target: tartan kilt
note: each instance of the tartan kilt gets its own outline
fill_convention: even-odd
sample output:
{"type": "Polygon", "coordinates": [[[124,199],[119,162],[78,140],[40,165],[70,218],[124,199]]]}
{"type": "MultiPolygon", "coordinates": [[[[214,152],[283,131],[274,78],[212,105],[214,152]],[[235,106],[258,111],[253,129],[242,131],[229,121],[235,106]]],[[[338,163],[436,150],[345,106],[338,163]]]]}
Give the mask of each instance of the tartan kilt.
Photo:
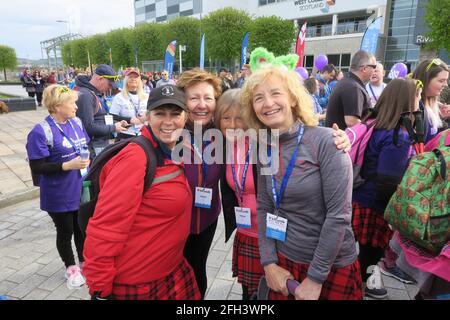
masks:
{"type": "MultiPolygon", "coordinates": [[[[356,261],[346,267],[336,268],[332,267],[326,280],[323,284],[319,300],[362,300],[363,296],[362,291],[362,280],[360,272],[360,265],[358,260],[354,260],[356,261]]],[[[302,282],[307,276],[309,265],[293,262],[279,253],[278,254],[279,261],[278,265],[283,268],[291,272],[291,273],[297,281],[302,282]]],[[[296,298],[292,295],[286,297],[282,294],[270,290],[268,298],[271,300],[293,300],[296,298]]]]}
{"type": "Polygon", "coordinates": [[[137,285],[131,285],[115,283],[113,284],[112,293],[112,299],[115,300],[200,300],[201,296],[195,278],[192,268],[184,258],[183,261],[168,275],[162,278],[150,282],[137,285]]]}
{"type": "Polygon", "coordinates": [[[384,250],[389,247],[389,242],[393,235],[393,232],[384,218],[383,214],[372,209],[364,207],[353,201],[352,206],[352,226],[355,238],[361,245],[369,245],[373,247],[378,247],[384,250]]]}
{"type": "Polygon", "coordinates": [[[259,251],[258,238],[245,235],[237,231],[235,237],[233,245],[232,267],[233,277],[237,277],[238,282],[247,287],[249,296],[252,296],[257,290],[259,285],[260,279],[264,274],[264,270],[261,264],[259,251]]]}

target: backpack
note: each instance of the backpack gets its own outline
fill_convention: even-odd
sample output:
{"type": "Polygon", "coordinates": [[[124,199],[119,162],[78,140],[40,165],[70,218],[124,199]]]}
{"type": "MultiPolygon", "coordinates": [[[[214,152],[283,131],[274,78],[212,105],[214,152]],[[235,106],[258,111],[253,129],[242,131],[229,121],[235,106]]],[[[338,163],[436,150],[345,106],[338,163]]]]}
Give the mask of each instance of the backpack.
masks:
{"type": "Polygon", "coordinates": [[[93,216],[100,191],[100,175],[102,170],[106,163],[130,143],[135,143],[144,149],[147,158],[147,162],[143,194],[149,189],[153,182],[155,175],[157,166],[162,163],[161,157],[157,155],[156,151],[149,140],[143,136],[138,136],[138,137],[122,140],[106,147],[93,161],[87,174],[84,179],[79,211],[78,212],[78,221],[80,229],[84,236],[90,218],[93,216]]]}
{"type": "Polygon", "coordinates": [[[403,178],[396,191],[391,198],[385,210],[384,218],[390,225],[402,235],[421,247],[437,255],[450,239],[450,146],[445,145],[446,135],[443,134],[437,146],[433,151],[421,153],[412,158],[403,178]]]}
{"type": "MultiPolygon", "coordinates": [[[[53,133],[50,126],[49,121],[45,120],[38,124],[42,129],[45,135],[46,140],[46,144],[50,152],[54,145],[53,133]]],[[[32,171],[30,166],[33,185],[39,187],[40,185],[40,180],[42,176],[41,174],[37,174],[32,171]]],[[[73,120],[83,131],[83,126],[81,120],[76,117],[68,120],[73,120]]],[[[29,162],[28,157],[27,160],[29,162]]]]}
{"type": "Polygon", "coordinates": [[[364,154],[368,143],[372,135],[374,127],[376,123],[376,119],[369,119],[366,121],[364,121],[350,128],[345,129],[345,133],[346,133],[350,140],[351,145],[351,149],[349,153],[353,166],[353,188],[355,189],[362,185],[364,181],[360,174],[363,163],[364,158],[364,154]]]}

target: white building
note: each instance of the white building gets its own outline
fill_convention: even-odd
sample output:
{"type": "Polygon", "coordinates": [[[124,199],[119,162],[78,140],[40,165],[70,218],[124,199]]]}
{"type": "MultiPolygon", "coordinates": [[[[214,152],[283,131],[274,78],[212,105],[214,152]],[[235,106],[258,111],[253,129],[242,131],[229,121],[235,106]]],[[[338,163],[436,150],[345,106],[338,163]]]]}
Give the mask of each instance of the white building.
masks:
{"type": "Polygon", "coordinates": [[[378,16],[384,17],[377,55],[377,59],[385,63],[388,68],[398,61],[409,62],[413,68],[419,59],[421,44],[414,40],[419,26],[423,19],[418,17],[418,12],[428,0],[250,0],[246,1],[242,0],[135,0],[136,24],[155,21],[166,21],[181,16],[193,16],[198,18],[218,9],[226,7],[232,7],[244,10],[249,14],[256,17],[273,15],[293,21],[297,28],[307,21],[308,25],[305,49],[305,64],[306,68],[312,68],[314,57],[320,54],[327,54],[329,62],[346,71],[349,67],[351,56],[359,49],[366,26],[378,16]]]}

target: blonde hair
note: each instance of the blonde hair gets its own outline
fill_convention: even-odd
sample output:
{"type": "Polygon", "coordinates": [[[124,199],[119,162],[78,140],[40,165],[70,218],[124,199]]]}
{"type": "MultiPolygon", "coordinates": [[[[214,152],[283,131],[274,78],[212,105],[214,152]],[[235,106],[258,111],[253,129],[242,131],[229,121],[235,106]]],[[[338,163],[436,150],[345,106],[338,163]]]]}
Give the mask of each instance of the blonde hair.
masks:
{"type": "Polygon", "coordinates": [[[215,111],[214,115],[215,127],[220,129],[220,121],[223,115],[227,112],[233,107],[238,107],[242,111],[241,104],[241,91],[243,90],[239,89],[230,89],[223,93],[217,102],[215,111]]]}
{"type": "Polygon", "coordinates": [[[184,91],[185,91],[185,88],[190,87],[199,83],[206,82],[213,86],[215,99],[218,99],[222,93],[220,80],[212,74],[206,71],[199,68],[194,68],[194,69],[183,72],[177,82],[177,87],[184,91]]]}
{"type": "Polygon", "coordinates": [[[56,107],[66,103],[72,99],[78,98],[78,92],[70,89],[68,87],[55,84],[49,86],[44,90],[43,95],[42,103],[44,107],[46,107],[50,114],[56,113],[56,107]]]}
{"type": "MultiPolygon", "coordinates": [[[[137,90],[137,95],[139,99],[144,101],[148,98],[145,93],[144,94],[142,80],[140,76],[137,77],[138,86],[136,92],[137,90]]],[[[124,87],[121,93],[124,98],[127,99],[129,98],[129,90],[127,86],[127,83],[130,78],[130,76],[126,76],[124,79],[124,87]]]]}
{"type": "Polygon", "coordinates": [[[245,81],[241,94],[241,99],[242,113],[245,123],[251,128],[256,129],[267,128],[257,117],[253,108],[253,98],[256,88],[265,82],[269,77],[273,76],[279,78],[281,83],[284,85],[291,97],[296,103],[294,107],[292,107],[292,112],[295,119],[300,121],[307,126],[318,126],[318,117],[314,113],[312,100],[305,88],[300,84],[297,73],[293,71],[288,71],[279,67],[269,66],[271,65],[263,67],[254,73],[245,81]]]}

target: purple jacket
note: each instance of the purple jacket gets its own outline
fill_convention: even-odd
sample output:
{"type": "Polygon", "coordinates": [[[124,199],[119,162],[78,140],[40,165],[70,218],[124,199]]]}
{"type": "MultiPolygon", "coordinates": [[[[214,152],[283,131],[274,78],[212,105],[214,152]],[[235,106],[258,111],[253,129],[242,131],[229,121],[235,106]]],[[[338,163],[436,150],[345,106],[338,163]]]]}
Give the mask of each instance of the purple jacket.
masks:
{"type": "MultiPolygon", "coordinates": [[[[185,164],[185,171],[195,202],[195,187],[204,187],[212,189],[212,198],[211,209],[196,208],[193,204],[192,209],[192,214],[190,234],[199,234],[216,221],[221,211],[221,201],[219,193],[219,182],[223,175],[225,168],[224,164],[216,164],[208,165],[206,180],[205,184],[203,180],[202,164],[194,164],[195,151],[191,147],[191,164],[185,164]]],[[[204,144],[201,149],[204,149],[204,144]]]]}

